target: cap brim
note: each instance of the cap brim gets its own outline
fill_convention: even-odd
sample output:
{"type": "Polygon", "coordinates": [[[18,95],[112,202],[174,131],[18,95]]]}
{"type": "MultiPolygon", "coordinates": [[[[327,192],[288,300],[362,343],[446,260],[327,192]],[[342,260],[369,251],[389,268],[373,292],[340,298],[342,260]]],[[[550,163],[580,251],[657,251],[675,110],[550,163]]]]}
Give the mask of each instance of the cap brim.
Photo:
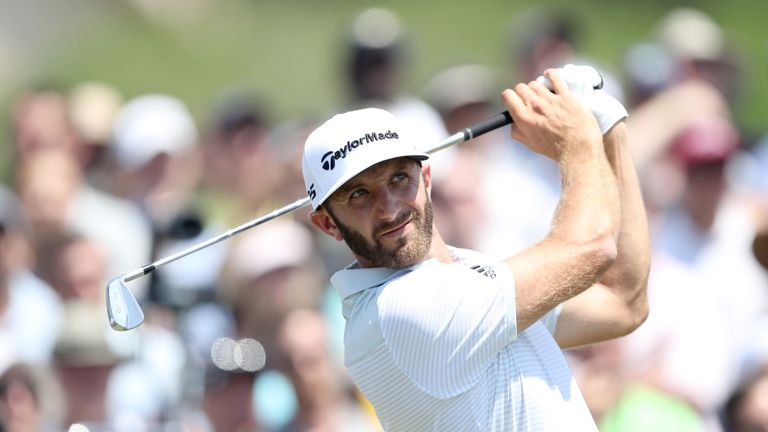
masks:
{"type": "Polygon", "coordinates": [[[313,201],[313,209],[317,209],[323,203],[337,190],[348,181],[354,177],[372,166],[382,162],[403,157],[419,161],[423,161],[429,159],[429,154],[414,152],[403,154],[397,153],[378,159],[374,162],[369,164],[363,164],[360,169],[350,170],[340,177],[337,180],[328,190],[325,195],[320,197],[317,201],[317,206],[313,201]]]}

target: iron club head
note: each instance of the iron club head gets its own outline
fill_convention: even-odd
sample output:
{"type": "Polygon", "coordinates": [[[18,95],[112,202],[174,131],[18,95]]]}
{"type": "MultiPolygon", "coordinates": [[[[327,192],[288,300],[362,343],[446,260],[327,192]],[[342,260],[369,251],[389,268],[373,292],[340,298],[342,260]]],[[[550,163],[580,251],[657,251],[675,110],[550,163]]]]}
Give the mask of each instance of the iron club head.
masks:
{"type": "Polygon", "coordinates": [[[108,317],[111,327],[116,330],[123,331],[132,329],[140,325],[144,320],[144,316],[143,312],[134,296],[128,288],[124,279],[124,274],[113,279],[108,283],[106,295],[108,317]]]}

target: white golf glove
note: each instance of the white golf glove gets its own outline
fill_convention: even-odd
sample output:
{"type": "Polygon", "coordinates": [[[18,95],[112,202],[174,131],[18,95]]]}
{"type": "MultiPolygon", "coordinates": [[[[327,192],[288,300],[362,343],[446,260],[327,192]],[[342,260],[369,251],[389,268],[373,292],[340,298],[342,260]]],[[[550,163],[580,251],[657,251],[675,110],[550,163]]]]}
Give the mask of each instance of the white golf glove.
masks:
{"type": "MultiPolygon", "coordinates": [[[[617,123],[628,116],[626,109],[620,102],[601,89],[595,89],[595,87],[602,87],[602,77],[596,69],[590,66],[569,64],[556,70],[559,76],[563,79],[570,90],[596,117],[601,133],[605,134],[617,123]]],[[[547,77],[543,76],[538,76],[537,81],[551,89],[552,85],[547,77]]]]}

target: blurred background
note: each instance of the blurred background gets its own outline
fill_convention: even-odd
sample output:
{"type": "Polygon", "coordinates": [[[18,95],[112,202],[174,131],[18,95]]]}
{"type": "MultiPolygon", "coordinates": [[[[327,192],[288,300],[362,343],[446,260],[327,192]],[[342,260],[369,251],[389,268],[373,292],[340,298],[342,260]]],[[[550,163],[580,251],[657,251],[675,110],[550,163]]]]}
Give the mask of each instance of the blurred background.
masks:
{"type": "MultiPolygon", "coordinates": [[[[635,333],[619,340],[569,351],[567,357],[601,431],[768,431],[768,82],[767,3],[759,0],[679,2],[529,1],[423,2],[199,0],[0,0],[0,311],[0,431],[380,431],[373,409],[350,383],[343,369],[343,315],[329,276],[353,260],[343,246],[309,228],[306,208],[188,257],[130,285],[148,316],[144,326],[122,334],[108,328],[103,293],[109,279],[210,237],[304,196],[299,157],[307,133],[335,112],[371,105],[386,108],[402,118],[425,146],[500,111],[500,91],[566,63],[592,64],[603,73],[607,90],[629,108],[630,150],[638,167],[651,226],[653,262],[649,286],[651,316],[635,333]]],[[[556,166],[527,152],[500,130],[433,157],[433,202],[440,230],[449,243],[504,258],[544,237],[560,190],[556,166]]]]}

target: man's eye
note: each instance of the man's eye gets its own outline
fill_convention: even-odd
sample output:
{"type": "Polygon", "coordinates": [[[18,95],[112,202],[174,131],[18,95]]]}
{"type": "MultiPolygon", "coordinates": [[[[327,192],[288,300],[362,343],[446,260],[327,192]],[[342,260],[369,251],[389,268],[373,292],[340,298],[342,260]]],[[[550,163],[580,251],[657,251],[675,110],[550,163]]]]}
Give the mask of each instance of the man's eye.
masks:
{"type": "Polygon", "coordinates": [[[399,174],[395,174],[392,178],[392,182],[397,182],[402,181],[407,179],[408,177],[406,173],[397,173],[399,174]]]}
{"type": "Polygon", "coordinates": [[[364,189],[357,189],[353,191],[352,191],[350,195],[350,198],[358,198],[367,194],[367,191],[364,189]]]}

